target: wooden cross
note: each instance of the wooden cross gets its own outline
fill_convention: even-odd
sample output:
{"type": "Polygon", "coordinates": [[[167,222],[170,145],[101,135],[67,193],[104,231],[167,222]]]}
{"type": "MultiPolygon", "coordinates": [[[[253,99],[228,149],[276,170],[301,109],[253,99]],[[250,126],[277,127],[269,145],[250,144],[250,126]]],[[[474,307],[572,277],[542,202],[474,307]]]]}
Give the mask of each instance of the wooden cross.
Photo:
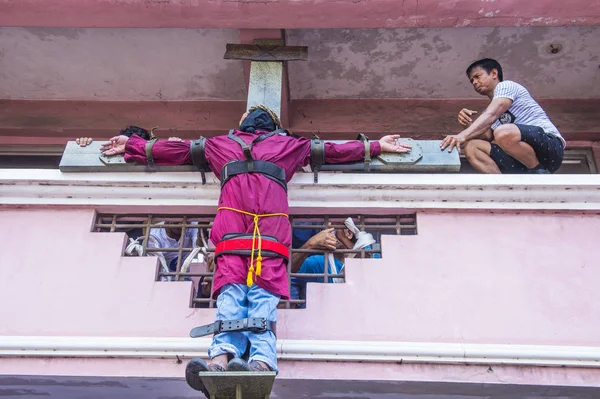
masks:
{"type": "Polygon", "coordinates": [[[283,62],[308,59],[308,48],[304,46],[285,46],[282,39],[259,39],[254,41],[254,45],[240,44],[227,44],[226,51],[224,58],[228,59],[251,60],[250,73],[248,92],[247,109],[255,105],[263,104],[271,109],[281,118],[282,87],[283,75],[283,62]]]}
{"type": "MultiPolygon", "coordinates": [[[[282,39],[258,39],[252,44],[227,44],[224,59],[250,60],[250,74],[246,109],[256,105],[262,104],[270,108],[282,119],[283,69],[285,61],[308,60],[308,48],[304,46],[286,46],[282,39]]],[[[451,153],[439,150],[439,140],[414,141],[410,139],[403,139],[411,143],[414,149],[408,154],[383,154],[373,159],[369,169],[373,172],[456,172],[460,170],[460,162],[457,150],[451,153]]],[[[95,142],[82,149],[74,141],[68,143],[59,167],[62,172],[85,172],[102,171],[119,172],[146,171],[146,166],[126,163],[123,156],[106,157],[99,154],[101,142],[95,142]]],[[[323,165],[320,170],[329,171],[365,172],[365,165],[361,162],[338,165],[323,165]]],[[[197,169],[191,165],[157,166],[156,171],[192,171],[197,169]]],[[[284,120],[284,128],[288,127],[284,120]]]]}

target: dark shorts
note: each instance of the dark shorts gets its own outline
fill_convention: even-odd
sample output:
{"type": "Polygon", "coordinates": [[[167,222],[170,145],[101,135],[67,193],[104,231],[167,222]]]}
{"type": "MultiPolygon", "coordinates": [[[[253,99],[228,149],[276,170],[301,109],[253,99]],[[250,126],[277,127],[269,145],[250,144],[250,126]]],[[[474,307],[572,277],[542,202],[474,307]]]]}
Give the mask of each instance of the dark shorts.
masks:
{"type": "MultiPolygon", "coordinates": [[[[564,154],[563,143],[559,137],[545,132],[542,128],[535,126],[515,124],[519,129],[521,133],[521,141],[525,142],[533,148],[541,165],[551,173],[554,173],[560,166],[562,162],[564,154]]],[[[497,144],[491,142],[491,148],[490,155],[503,174],[512,174],[527,173],[529,169],[523,164],[503,151],[497,144]]]]}

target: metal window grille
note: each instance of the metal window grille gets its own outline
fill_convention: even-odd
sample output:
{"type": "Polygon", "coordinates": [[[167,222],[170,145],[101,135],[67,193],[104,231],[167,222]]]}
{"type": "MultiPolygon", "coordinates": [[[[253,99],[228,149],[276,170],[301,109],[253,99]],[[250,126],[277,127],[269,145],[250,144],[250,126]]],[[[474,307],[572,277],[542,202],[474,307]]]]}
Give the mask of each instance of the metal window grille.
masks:
{"type": "MultiPolygon", "coordinates": [[[[381,235],[417,235],[416,214],[399,214],[381,216],[375,215],[290,215],[293,237],[291,256],[287,266],[288,277],[293,296],[288,300],[280,300],[280,308],[303,308],[306,304],[305,287],[308,282],[343,282],[345,278],[344,260],[349,257],[368,258],[381,258],[381,235]],[[349,248],[338,239],[337,250],[331,250],[301,248],[307,239],[325,229],[334,229],[333,232],[342,235],[346,227],[344,223],[347,217],[352,217],[357,228],[372,235],[376,242],[369,248],[355,249],[349,248]],[[317,265],[322,264],[322,271],[315,273],[306,273],[302,268],[303,262],[298,259],[307,258],[318,256],[317,265]],[[343,264],[336,274],[329,272],[332,255],[336,265],[343,264]]],[[[92,231],[97,232],[121,232],[126,234],[128,239],[124,256],[155,256],[159,258],[156,279],[160,281],[180,281],[193,280],[194,289],[190,307],[201,308],[216,307],[216,301],[210,297],[214,272],[214,247],[209,244],[209,233],[215,215],[97,214],[92,231]]]]}

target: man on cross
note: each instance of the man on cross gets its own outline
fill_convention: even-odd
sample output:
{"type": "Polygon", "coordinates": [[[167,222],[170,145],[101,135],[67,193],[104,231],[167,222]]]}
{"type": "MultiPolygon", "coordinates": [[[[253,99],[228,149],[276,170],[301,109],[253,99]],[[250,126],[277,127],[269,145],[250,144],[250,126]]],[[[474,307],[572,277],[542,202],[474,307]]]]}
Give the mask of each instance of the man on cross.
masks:
{"type": "MultiPolygon", "coordinates": [[[[193,358],[186,367],[186,380],[191,387],[209,395],[199,376],[202,371],[277,371],[275,324],[277,317],[277,306],[280,298],[289,298],[289,288],[286,268],[291,240],[291,230],[288,214],[287,184],[299,167],[308,165],[319,153],[313,146],[314,142],[305,138],[293,136],[284,131],[276,114],[267,107],[261,105],[250,108],[241,118],[239,128],[221,136],[193,141],[158,141],[151,143],[135,135],[114,137],[101,148],[105,156],[124,154],[126,161],[147,164],[149,160],[156,165],[171,165],[194,164],[200,168],[208,167],[222,182],[217,214],[209,237],[217,245],[215,253],[216,265],[212,296],[217,298],[217,322],[192,329],[192,336],[215,334],[208,352],[211,362],[193,358]],[[240,359],[249,345],[249,362],[240,359]]],[[[410,146],[398,141],[399,135],[388,135],[374,142],[351,141],[343,144],[325,143],[320,154],[326,163],[340,163],[366,160],[385,152],[405,153],[410,151],[410,146]],[[367,147],[371,157],[364,157],[367,147]]]]}
{"type": "Polygon", "coordinates": [[[532,97],[525,87],[515,82],[503,80],[503,72],[499,63],[492,59],[482,59],[471,64],[467,69],[466,73],[475,90],[480,94],[489,97],[491,101],[486,110],[474,122],[472,118],[476,111],[465,109],[461,110],[458,116],[458,122],[466,128],[457,135],[449,135],[442,142],[439,148],[451,151],[455,147],[464,152],[468,160],[475,169],[482,173],[526,173],[543,174],[554,173],[560,166],[563,159],[565,142],[558,130],[541,107],[532,97]]]}

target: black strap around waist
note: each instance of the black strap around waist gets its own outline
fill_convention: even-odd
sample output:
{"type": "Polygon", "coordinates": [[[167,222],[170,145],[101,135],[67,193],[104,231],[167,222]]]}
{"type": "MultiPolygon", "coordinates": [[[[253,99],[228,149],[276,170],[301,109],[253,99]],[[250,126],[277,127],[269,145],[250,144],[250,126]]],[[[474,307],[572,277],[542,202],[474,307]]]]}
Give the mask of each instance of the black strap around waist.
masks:
{"type": "Polygon", "coordinates": [[[232,320],[218,320],[214,323],[193,328],[190,332],[190,337],[194,338],[214,334],[218,334],[222,332],[249,331],[256,333],[264,333],[271,330],[275,335],[276,331],[276,322],[270,321],[264,318],[244,318],[246,319],[232,320]]]}
{"type": "Polygon", "coordinates": [[[231,177],[245,173],[259,173],[279,184],[287,193],[287,185],[286,181],[285,170],[272,162],[257,160],[249,160],[247,161],[235,161],[227,163],[223,168],[221,172],[221,187],[223,187],[231,177]]]}

